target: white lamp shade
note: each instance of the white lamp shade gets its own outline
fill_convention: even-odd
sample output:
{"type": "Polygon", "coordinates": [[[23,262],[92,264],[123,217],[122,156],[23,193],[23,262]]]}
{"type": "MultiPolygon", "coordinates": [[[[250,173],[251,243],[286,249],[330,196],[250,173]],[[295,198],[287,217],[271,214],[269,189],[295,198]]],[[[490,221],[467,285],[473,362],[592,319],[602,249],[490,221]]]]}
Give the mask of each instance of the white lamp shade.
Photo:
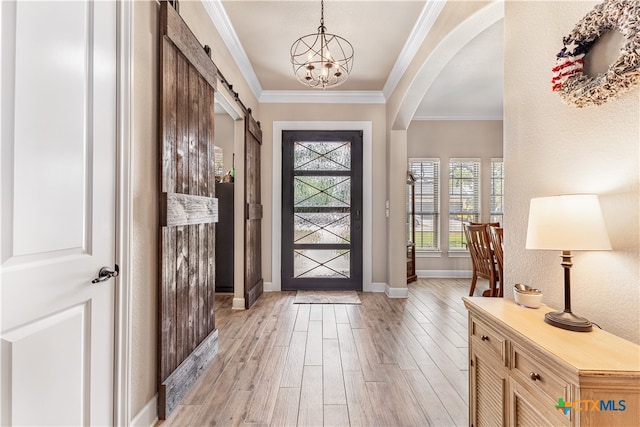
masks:
{"type": "Polygon", "coordinates": [[[611,247],[597,195],[563,195],[531,199],[528,224],[526,244],[526,249],[559,250],[610,250],[611,247]]]}

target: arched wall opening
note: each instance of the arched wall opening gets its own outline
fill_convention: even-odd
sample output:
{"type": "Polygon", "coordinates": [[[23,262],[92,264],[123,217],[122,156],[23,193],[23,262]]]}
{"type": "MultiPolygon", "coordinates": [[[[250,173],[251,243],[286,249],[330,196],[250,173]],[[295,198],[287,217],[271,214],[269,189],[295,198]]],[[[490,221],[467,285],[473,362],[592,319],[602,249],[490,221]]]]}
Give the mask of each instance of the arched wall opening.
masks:
{"type": "Polygon", "coordinates": [[[388,193],[390,208],[387,232],[388,245],[388,273],[387,282],[391,288],[406,288],[405,206],[405,181],[407,162],[407,129],[424,96],[448,62],[460,52],[462,48],[477,36],[504,17],[504,5],[502,1],[495,1],[475,12],[447,34],[428,56],[402,94],[393,94],[401,99],[397,111],[388,115],[390,125],[387,139],[388,149],[388,193]]]}

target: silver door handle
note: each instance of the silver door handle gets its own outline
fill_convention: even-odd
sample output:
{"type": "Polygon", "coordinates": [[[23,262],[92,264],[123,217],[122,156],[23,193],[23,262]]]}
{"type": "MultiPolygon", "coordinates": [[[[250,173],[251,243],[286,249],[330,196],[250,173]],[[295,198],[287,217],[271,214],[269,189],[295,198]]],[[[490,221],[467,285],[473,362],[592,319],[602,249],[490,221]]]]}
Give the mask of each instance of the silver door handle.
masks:
{"type": "Polygon", "coordinates": [[[110,269],[112,268],[106,266],[101,268],[99,272],[98,277],[92,280],[92,283],[95,284],[101,282],[103,282],[113,277],[117,277],[119,273],[119,267],[116,263],[114,269],[110,269]]]}

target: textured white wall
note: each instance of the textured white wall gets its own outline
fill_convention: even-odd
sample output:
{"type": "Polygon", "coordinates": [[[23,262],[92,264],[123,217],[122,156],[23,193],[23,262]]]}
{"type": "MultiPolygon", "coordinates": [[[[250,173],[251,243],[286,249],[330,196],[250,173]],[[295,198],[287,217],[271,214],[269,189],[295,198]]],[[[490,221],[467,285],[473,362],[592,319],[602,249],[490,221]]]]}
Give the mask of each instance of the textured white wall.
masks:
{"type": "MultiPolygon", "coordinates": [[[[585,1],[506,1],[505,8],[505,115],[504,120],[506,192],[505,226],[506,294],[510,297],[512,284],[520,282],[543,289],[543,302],[553,307],[563,308],[563,275],[558,252],[524,250],[525,245],[529,200],[534,197],[558,194],[593,193],[599,194],[613,249],[609,252],[574,252],[572,274],[572,311],[599,324],[601,328],[640,344],[640,233],[639,229],[640,151],[640,88],[602,106],[584,109],[565,105],[550,88],[551,69],[554,65],[555,55],[562,47],[562,39],[597,2],[585,1]]],[[[596,54],[614,56],[618,46],[607,46],[596,54]]]]}

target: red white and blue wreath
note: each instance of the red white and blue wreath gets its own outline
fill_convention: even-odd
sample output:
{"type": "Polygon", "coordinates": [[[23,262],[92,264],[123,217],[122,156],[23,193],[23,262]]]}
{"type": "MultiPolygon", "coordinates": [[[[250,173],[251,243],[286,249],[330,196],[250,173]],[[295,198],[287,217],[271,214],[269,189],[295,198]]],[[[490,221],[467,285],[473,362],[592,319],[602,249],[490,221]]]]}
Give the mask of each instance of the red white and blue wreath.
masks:
{"type": "Polygon", "coordinates": [[[557,62],[553,69],[552,90],[558,93],[565,103],[581,108],[596,105],[600,105],[627,91],[640,82],[640,0],[605,0],[585,16],[563,40],[564,46],[557,56],[557,62]],[[614,29],[618,29],[625,39],[618,58],[611,64],[606,72],[593,76],[587,76],[583,74],[585,56],[602,34],[614,29]]]}

